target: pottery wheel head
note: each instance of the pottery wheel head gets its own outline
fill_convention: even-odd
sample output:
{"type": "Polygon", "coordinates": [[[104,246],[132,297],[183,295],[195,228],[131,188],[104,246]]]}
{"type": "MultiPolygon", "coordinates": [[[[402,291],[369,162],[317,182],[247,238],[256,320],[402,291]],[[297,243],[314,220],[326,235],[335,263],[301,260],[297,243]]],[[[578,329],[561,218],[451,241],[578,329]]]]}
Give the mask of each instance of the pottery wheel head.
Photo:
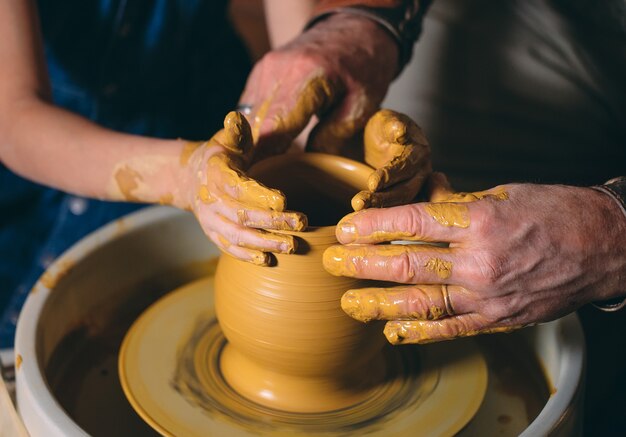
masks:
{"type": "Polygon", "coordinates": [[[472,418],[481,404],[487,385],[487,367],[483,357],[472,341],[453,342],[417,347],[389,347],[383,352],[392,372],[367,400],[351,407],[322,413],[297,413],[280,411],[261,406],[244,398],[227,385],[219,369],[219,358],[226,342],[215,317],[213,298],[213,277],[207,277],[175,290],[159,300],[142,314],[127,333],[119,355],[120,379],[127,398],[139,415],[157,431],[164,435],[204,436],[209,435],[247,436],[258,435],[343,435],[350,433],[377,436],[413,436],[417,432],[423,435],[454,435],[472,418]]]}

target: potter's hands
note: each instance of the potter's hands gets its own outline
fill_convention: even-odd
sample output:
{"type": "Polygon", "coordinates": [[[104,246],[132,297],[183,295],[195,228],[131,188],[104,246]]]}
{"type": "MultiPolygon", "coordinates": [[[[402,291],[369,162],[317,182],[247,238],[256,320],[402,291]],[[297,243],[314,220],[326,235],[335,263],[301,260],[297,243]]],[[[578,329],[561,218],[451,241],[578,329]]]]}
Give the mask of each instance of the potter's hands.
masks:
{"type": "Polygon", "coordinates": [[[374,114],[367,123],[364,134],[364,155],[366,163],[376,170],[368,177],[368,190],[361,191],[352,198],[352,207],[356,211],[371,207],[386,207],[404,204],[413,201],[432,170],[430,158],[430,146],[421,129],[406,115],[389,110],[383,109],[374,114]]]}
{"type": "Polygon", "coordinates": [[[189,143],[187,153],[181,156],[181,163],[189,169],[189,177],[185,191],[191,197],[188,202],[204,231],[222,250],[240,259],[264,266],[270,261],[266,252],[289,253],[294,251],[294,238],[288,235],[281,235],[261,230],[301,230],[306,227],[306,218],[303,214],[295,212],[285,212],[285,197],[280,191],[268,188],[246,176],[243,172],[250,160],[252,141],[250,126],[244,117],[236,112],[231,112],[225,118],[224,127],[206,143],[189,143]]]}
{"type": "Polygon", "coordinates": [[[379,106],[398,67],[398,51],[396,43],[379,25],[368,19],[339,13],[321,21],[288,44],[269,53],[257,63],[250,76],[240,100],[242,104],[252,105],[252,112],[249,116],[255,141],[255,160],[283,152],[287,149],[313,116],[320,116],[320,121],[309,136],[309,150],[335,154],[340,153],[349,140],[362,130],[366,122],[379,106]]]}
{"type": "Polygon", "coordinates": [[[389,281],[406,284],[391,288],[374,288],[348,291],[343,297],[342,306],[349,315],[361,321],[376,319],[389,320],[385,328],[385,335],[391,343],[423,343],[492,332],[504,331],[557,318],[589,302],[617,297],[626,290],[626,220],[615,202],[606,195],[589,188],[523,184],[510,184],[479,193],[450,195],[445,188],[435,190],[435,200],[444,202],[421,203],[379,210],[371,209],[347,215],[336,229],[340,243],[357,243],[362,245],[333,246],[324,253],[325,268],[333,274],[389,281]],[[373,245],[394,240],[413,240],[450,243],[449,248],[429,245],[373,245]]]}

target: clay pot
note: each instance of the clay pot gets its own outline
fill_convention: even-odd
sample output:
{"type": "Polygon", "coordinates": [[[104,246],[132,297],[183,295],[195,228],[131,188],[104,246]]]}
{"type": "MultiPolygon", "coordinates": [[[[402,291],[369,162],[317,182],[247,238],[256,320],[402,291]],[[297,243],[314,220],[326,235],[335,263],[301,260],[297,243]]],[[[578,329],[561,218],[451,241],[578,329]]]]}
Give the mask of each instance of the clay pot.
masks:
{"type": "Polygon", "coordinates": [[[276,255],[275,266],[259,267],[222,254],[215,279],[217,317],[228,342],[222,354],[221,369],[228,383],[242,395],[260,404],[287,411],[310,412],[328,411],[352,405],[366,397],[368,393],[384,376],[381,349],[384,344],[380,325],[376,323],[366,325],[352,320],[340,309],[340,298],[346,290],[363,286],[363,281],[329,275],[322,266],[322,253],[331,245],[336,244],[334,223],[350,211],[350,198],[366,186],[366,181],[371,169],[362,164],[332,155],[302,154],[282,156],[263,161],[253,168],[252,175],[268,186],[279,189],[286,194],[291,209],[307,213],[310,228],[303,232],[291,232],[298,239],[298,250],[292,255],[276,255]]]}

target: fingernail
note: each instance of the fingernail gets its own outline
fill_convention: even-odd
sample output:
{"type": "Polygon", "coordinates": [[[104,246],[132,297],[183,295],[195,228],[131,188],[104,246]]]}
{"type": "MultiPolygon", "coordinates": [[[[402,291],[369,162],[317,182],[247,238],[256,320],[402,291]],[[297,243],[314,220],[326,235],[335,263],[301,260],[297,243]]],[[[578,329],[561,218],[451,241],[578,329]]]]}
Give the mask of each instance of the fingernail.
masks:
{"type": "Polygon", "coordinates": [[[432,342],[433,340],[425,336],[420,324],[412,321],[391,321],[386,323],[384,330],[384,334],[388,341],[393,345],[410,344],[420,344],[432,342]]]}
{"type": "Polygon", "coordinates": [[[337,227],[338,231],[337,233],[337,237],[339,241],[345,244],[351,243],[355,241],[357,237],[357,233],[355,225],[349,222],[340,222],[337,227]]]}
{"type": "Polygon", "coordinates": [[[385,327],[383,332],[390,344],[395,345],[401,344],[404,339],[404,337],[400,334],[401,326],[400,322],[391,321],[386,323],[385,327]]]}
{"type": "Polygon", "coordinates": [[[354,211],[360,211],[364,209],[368,206],[368,202],[366,202],[366,199],[368,199],[367,191],[362,191],[358,193],[351,199],[351,205],[354,211]]]}
{"type": "Polygon", "coordinates": [[[296,214],[295,223],[293,227],[294,232],[295,231],[301,231],[305,229],[307,227],[308,223],[308,219],[306,215],[302,214],[296,214]]]}
{"type": "Polygon", "coordinates": [[[344,276],[353,277],[355,274],[355,268],[353,263],[346,255],[346,251],[342,246],[336,245],[326,249],[323,255],[323,266],[327,272],[335,276],[344,276]]]}
{"type": "Polygon", "coordinates": [[[360,296],[356,291],[350,290],[343,294],[341,301],[341,307],[344,312],[349,316],[356,320],[364,322],[369,322],[372,318],[364,314],[362,306],[360,300],[360,296]]]}
{"type": "Polygon", "coordinates": [[[261,252],[260,253],[256,253],[252,255],[252,256],[249,260],[252,264],[260,266],[267,266],[269,263],[269,258],[268,254],[261,252]]]}
{"type": "Polygon", "coordinates": [[[378,171],[369,176],[367,184],[370,191],[374,191],[378,190],[381,182],[381,176],[378,171]]]}
{"type": "Polygon", "coordinates": [[[296,238],[290,238],[289,240],[282,243],[281,242],[280,248],[281,252],[286,254],[290,254],[294,253],[297,247],[297,243],[295,239],[296,238]]]}

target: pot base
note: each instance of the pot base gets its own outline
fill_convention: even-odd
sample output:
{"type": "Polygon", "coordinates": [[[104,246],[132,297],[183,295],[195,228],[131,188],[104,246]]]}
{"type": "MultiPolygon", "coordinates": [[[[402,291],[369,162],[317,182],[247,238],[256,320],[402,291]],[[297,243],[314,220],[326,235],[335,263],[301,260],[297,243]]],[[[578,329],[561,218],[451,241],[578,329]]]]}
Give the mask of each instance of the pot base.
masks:
{"type": "Polygon", "coordinates": [[[224,379],[233,389],[246,398],[264,406],[284,411],[307,413],[316,413],[349,408],[376,396],[377,388],[385,385],[385,380],[395,376],[395,367],[391,368],[384,355],[380,355],[374,362],[369,362],[367,368],[357,369],[349,373],[329,378],[300,377],[296,375],[285,375],[260,366],[241,354],[227,342],[222,352],[220,360],[220,366],[224,379]]]}
{"type": "Polygon", "coordinates": [[[483,355],[473,342],[456,342],[417,347],[385,348],[383,355],[387,371],[383,383],[369,389],[369,396],[350,406],[323,412],[295,412],[271,408],[249,400],[230,385],[221,370],[220,359],[225,352],[226,342],[214,315],[212,278],[206,278],[192,283],[173,292],[158,301],[142,314],[126,335],[119,356],[120,379],[125,393],[132,406],[149,425],[164,435],[223,435],[242,436],[263,434],[268,435],[343,435],[350,432],[372,435],[414,435],[416,429],[427,435],[451,435],[459,431],[474,415],[482,402],[487,383],[487,368],[483,355]]]}

